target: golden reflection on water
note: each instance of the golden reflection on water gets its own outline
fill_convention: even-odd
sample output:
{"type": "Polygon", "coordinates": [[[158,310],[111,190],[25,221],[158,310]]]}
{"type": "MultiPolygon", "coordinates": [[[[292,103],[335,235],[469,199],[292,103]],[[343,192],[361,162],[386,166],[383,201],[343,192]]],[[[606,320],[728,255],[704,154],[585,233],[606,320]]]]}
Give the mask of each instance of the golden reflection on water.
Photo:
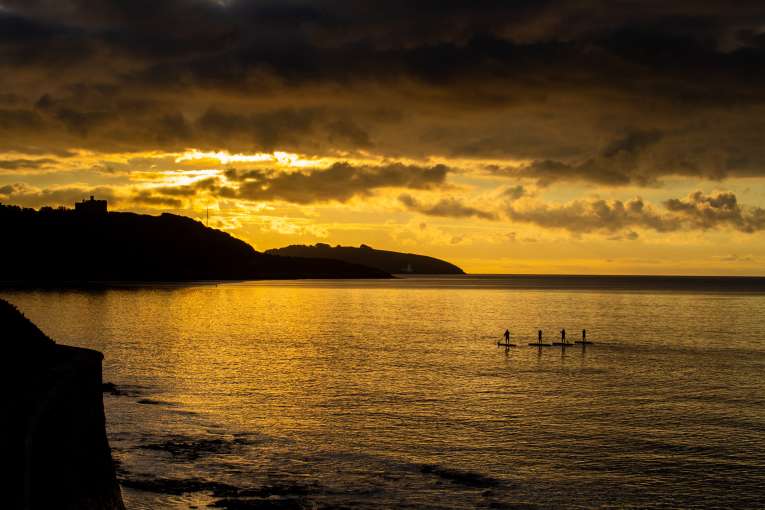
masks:
{"type": "MultiPolygon", "coordinates": [[[[402,283],[323,284],[288,282],[109,291],[95,294],[81,292],[4,294],[59,342],[96,348],[105,352],[105,380],[137,389],[137,396],[106,398],[111,439],[128,472],[201,477],[245,485],[283,477],[319,483],[329,504],[428,505],[447,497],[455,508],[531,502],[549,505],[616,506],[705,502],[710,506],[743,506],[762,493],[765,454],[760,446],[765,438],[765,346],[761,343],[765,300],[762,296],[675,293],[432,288],[411,288],[402,283]],[[192,460],[149,452],[141,446],[168,437],[248,437],[227,451],[192,460]],[[489,492],[422,472],[423,463],[476,473],[498,481],[489,492]],[[574,340],[584,327],[595,346],[540,350],[526,347],[541,327],[548,342],[564,327],[574,340]],[[497,349],[496,340],[507,327],[519,349],[497,349]],[[744,491],[719,489],[722,480],[734,480],[744,491]],[[141,398],[154,400],[156,405],[136,404],[141,398]]],[[[150,508],[161,496],[127,492],[136,508],[150,508]]],[[[191,500],[180,498],[178,508],[191,500]]]]}

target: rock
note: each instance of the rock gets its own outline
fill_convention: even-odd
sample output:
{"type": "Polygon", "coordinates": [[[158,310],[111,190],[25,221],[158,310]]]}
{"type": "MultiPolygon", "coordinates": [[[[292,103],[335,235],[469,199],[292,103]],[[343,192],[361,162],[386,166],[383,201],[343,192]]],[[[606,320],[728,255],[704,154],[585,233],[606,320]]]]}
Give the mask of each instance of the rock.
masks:
{"type": "Polygon", "coordinates": [[[57,345],[45,335],[8,302],[0,300],[0,329],[6,363],[2,375],[8,396],[3,414],[4,429],[3,460],[9,483],[3,508],[41,510],[125,510],[106,435],[102,394],[101,353],[93,350],[57,345]]]}
{"type": "Polygon", "coordinates": [[[444,480],[470,487],[491,487],[499,484],[499,480],[487,476],[476,472],[459,470],[445,467],[433,464],[424,464],[420,469],[422,473],[434,475],[444,480]]]}
{"type": "Polygon", "coordinates": [[[217,438],[195,439],[182,437],[178,437],[163,442],[146,444],[139,448],[166,452],[174,457],[192,461],[202,457],[217,454],[229,454],[238,446],[251,444],[251,441],[243,438],[236,438],[232,439],[224,438],[217,438]]]}
{"type": "Polygon", "coordinates": [[[107,393],[114,396],[122,396],[127,394],[121,390],[113,383],[108,382],[101,385],[102,393],[107,393]]]}
{"type": "Polygon", "coordinates": [[[235,494],[239,491],[237,488],[224,483],[209,481],[195,478],[185,479],[180,479],[157,477],[152,477],[146,475],[139,478],[125,478],[121,481],[123,486],[147,492],[166,494],[179,495],[198,492],[209,492],[219,497],[235,494]]]}

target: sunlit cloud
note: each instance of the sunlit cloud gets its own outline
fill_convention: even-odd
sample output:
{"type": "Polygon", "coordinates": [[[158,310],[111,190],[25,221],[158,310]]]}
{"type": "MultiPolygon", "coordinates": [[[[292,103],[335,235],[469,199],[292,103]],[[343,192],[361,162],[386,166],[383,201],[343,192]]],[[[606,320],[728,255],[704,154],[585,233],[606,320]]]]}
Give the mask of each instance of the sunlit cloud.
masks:
{"type": "Polygon", "coordinates": [[[185,171],[175,170],[170,170],[151,172],[135,172],[131,174],[131,181],[139,182],[150,183],[149,187],[166,186],[170,185],[175,186],[186,186],[191,185],[201,180],[222,175],[222,171],[217,169],[202,169],[198,170],[185,171]]]}
{"type": "Polygon", "coordinates": [[[194,149],[190,149],[175,158],[175,163],[183,163],[188,161],[207,160],[213,160],[217,161],[222,165],[229,165],[233,163],[261,163],[268,162],[288,167],[301,168],[321,166],[327,163],[327,159],[315,158],[307,158],[298,154],[281,151],[275,151],[271,153],[262,153],[246,154],[240,153],[232,154],[227,151],[201,151],[194,149]]]}

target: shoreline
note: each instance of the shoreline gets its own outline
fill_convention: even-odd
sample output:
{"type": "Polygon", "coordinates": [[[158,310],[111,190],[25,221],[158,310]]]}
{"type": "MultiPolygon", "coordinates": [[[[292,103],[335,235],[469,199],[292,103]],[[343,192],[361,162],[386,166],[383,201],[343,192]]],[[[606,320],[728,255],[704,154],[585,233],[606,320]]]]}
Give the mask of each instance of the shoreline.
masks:
{"type": "Polygon", "coordinates": [[[765,277],[753,276],[714,276],[604,275],[532,275],[510,274],[506,275],[490,274],[441,275],[427,274],[394,274],[387,277],[351,276],[343,275],[323,276],[220,279],[176,280],[138,280],[32,281],[24,280],[0,281],[0,291],[96,291],[142,289],[151,288],[168,289],[226,285],[258,285],[301,284],[333,287],[346,285],[350,288],[357,286],[365,287],[370,284],[403,288],[477,289],[492,290],[590,291],[629,292],[634,293],[653,292],[741,294],[752,295],[765,294],[765,277]]]}

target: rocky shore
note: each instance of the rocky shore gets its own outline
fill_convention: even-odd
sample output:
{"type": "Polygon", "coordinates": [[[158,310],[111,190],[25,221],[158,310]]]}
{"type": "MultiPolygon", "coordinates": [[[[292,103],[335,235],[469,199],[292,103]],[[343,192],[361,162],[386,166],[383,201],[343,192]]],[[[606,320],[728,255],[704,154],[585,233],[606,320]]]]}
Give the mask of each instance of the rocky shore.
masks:
{"type": "Polygon", "coordinates": [[[3,411],[3,427],[6,432],[3,438],[3,460],[9,483],[4,508],[16,509],[105,510],[125,510],[106,435],[102,392],[101,353],[93,350],[58,345],[44,334],[10,303],[0,299],[0,335],[5,353],[2,379],[8,396],[3,411]]]}

